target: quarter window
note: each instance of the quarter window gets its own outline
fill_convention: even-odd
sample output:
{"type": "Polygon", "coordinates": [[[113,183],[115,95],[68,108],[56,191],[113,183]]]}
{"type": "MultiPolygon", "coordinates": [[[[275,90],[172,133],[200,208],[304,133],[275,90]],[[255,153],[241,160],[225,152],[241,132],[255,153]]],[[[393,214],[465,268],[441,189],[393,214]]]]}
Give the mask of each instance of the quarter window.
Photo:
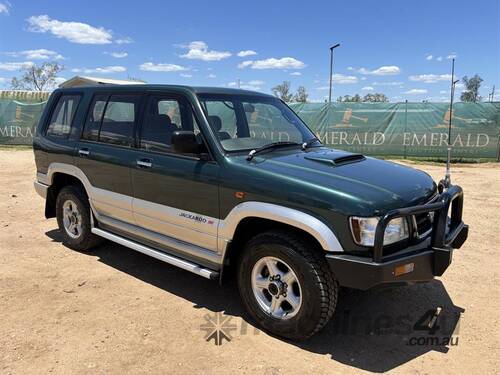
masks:
{"type": "Polygon", "coordinates": [[[48,128],[46,134],[53,136],[65,137],[69,135],[71,129],[71,125],[79,103],[80,99],[80,95],[62,95],[59,100],[52,114],[48,128]]]}

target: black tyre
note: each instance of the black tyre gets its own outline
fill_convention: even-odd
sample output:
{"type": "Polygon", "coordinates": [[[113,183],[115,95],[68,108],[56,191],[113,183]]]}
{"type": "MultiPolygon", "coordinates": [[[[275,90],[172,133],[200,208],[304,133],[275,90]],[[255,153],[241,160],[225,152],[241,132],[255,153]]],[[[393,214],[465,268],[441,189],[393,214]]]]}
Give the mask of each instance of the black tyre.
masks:
{"type": "Polygon", "coordinates": [[[335,309],[338,292],[338,285],[331,272],[323,255],[309,245],[300,237],[290,233],[281,231],[270,231],[256,236],[246,244],[242,257],[239,263],[238,284],[240,293],[243,303],[250,314],[262,328],[271,333],[284,338],[295,340],[305,340],[323,328],[331,318],[335,309]]]}
{"type": "Polygon", "coordinates": [[[84,191],[79,186],[65,186],[60,191],[57,197],[56,204],[56,215],[59,228],[63,237],[63,243],[74,250],[82,251],[86,251],[96,246],[101,242],[101,238],[91,233],[90,206],[88,199],[84,191]]]}

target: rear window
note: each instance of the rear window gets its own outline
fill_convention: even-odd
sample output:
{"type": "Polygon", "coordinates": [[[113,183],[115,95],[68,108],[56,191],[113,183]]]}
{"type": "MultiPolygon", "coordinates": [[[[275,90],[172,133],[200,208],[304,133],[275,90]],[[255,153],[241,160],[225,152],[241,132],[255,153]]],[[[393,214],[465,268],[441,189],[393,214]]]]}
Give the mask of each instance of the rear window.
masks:
{"type": "Polygon", "coordinates": [[[71,125],[79,103],[80,99],[80,95],[62,95],[59,99],[56,106],[53,111],[51,117],[46,133],[46,135],[53,136],[63,137],[67,137],[71,130],[71,125]]]}
{"type": "Polygon", "coordinates": [[[104,94],[100,94],[95,96],[92,102],[83,133],[82,138],[88,140],[125,146],[131,146],[133,142],[133,134],[140,98],[138,95],[122,94],[108,96],[104,94]]]}
{"type": "Polygon", "coordinates": [[[133,136],[133,131],[139,99],[139,97],[134,95],[112,95],[107,103],[99,134],[99,142],[109,143],[128,146],[132,146],[133,136]]]}

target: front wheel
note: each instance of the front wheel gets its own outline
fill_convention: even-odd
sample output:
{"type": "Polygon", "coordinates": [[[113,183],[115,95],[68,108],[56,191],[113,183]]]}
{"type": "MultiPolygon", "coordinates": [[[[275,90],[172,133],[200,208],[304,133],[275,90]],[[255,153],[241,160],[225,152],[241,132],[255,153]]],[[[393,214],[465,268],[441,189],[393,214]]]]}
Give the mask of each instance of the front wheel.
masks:
{"type": "Polygon", "coordinates": [[[272,231],[258,235],[247,243],[239,265],[239,289],[242,300],[250,315],[266,330],[278,336],[290,339],[299,340],[308,338],[323,328],[330,319],[335,309],[338,291],[338,286],[323,256],[317,250],[313,249],[300,237],[286,232],[272,231]]]}

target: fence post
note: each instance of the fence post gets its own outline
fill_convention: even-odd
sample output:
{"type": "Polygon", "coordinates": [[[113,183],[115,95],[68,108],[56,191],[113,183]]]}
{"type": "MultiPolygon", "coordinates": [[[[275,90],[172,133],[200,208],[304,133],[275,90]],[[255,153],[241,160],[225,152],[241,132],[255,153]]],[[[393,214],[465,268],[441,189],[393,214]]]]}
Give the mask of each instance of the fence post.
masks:
{"type": "Polygon", "coordinates": [[[497,151],[497,156],[496,161],[499,162],[500,160],[500,135],[498,136],[497,151]]]}
{"type": "Polygon", "coordinates": [[[404,155],[404,159],[406,159],[406,149],[407,147],[405,143],[404,142],[404,135],[407,131],[407,109],[408,101],[406,98],[405,103],[405,124],[403,136],[404,155]]]}

